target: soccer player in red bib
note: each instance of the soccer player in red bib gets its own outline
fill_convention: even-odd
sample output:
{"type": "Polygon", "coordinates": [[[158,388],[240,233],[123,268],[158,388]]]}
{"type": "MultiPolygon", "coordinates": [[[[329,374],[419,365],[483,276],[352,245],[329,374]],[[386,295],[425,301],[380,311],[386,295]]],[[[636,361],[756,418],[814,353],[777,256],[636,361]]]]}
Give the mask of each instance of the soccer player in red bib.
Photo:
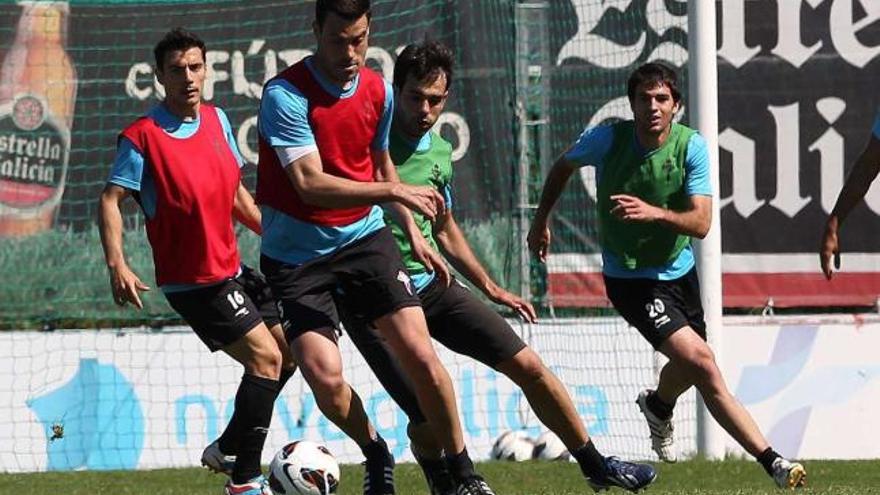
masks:
{"type": "Polygon", "coordinates": [[[221,350],[243,365],[245,370],[235,398],[235,412],[222,436],[206,448],[201,462],[212,469],[230,475],[224,491],[229,495],[272,495],[259,463],[277,392],[295,369],[286,345],[272,294],[262,276],[241,264],[232,222],[233,217],[260,234],[260,212],[240,179],[242,162],[227,118],[223,111],[200,100],[206,74],[204,42],[193,34],[178,28],[169,32],[154,48],[157,78],[166,91],[163,101],[120,133],[116,161],[100,199],[100,230],[114,298],[120,306],[130,303],[139,308],[143,307],[139,292],[150,290],[126,264],[123,249],[121,202],[132,195],[146,216],[146,229],[154,260],[156,281],[168,301],[212,352],[221,350]]]}
{"type": "Polygon", "coordinates": [[[433,348],[418,297],[378,204],[390,202],[414,247],[415,256],[431,270],[446,273],[442,260],[426,243],[406,206],[434,219],[443,208],[443,197],[433,188],[400,184],[387,149],[393,97],[390,84],[364,66],[370,31],[370,0],[317,0],[313,29],[318,44],[315,54],[290,67],[264,86],[258,123],[260,141],[257,198],[262,210],[263,229],[261,267],[282,307],[282,321],[296,361],[315,396],[321,412],[360,446],[366,458],[364,493],[372,495],[394,494],[393,460],[384,441],[369,422],[360,399],[343,378],[341,357],[336,343],[339,318],[334,296],[344,293],[347,307],[375,325],[414,384],[417,400],[439,437],[460,495],[493,493],[475,471],[464,444],[452,383],[433,348]]]}

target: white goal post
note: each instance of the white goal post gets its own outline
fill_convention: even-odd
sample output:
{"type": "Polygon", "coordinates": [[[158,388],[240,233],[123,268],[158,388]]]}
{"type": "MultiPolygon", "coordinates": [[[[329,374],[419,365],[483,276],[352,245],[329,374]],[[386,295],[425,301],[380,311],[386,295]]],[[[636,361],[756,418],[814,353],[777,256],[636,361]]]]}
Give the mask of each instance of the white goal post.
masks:
{"type": "MultiPolygon", "coordinates": [[[[718,89],[716,35],[716,2],[704,0],[688,0],[689,110],[690,123],[706,140],[710,158],[712,189],[717,196],[720,192],[718,138],[718,89]]],[[[701,281],[702,300],[707,328],[707,338],[720,364],[722,359],[721,334],[723,330],[722,313],[721,231],[719,203],[716,199],[712,206],[712,221],[710,230],[706,238],[695,243],[698,271],[701,281]]],[[[697,439],[698,453],[710,459],[720,459],[724,457],[724,442],[723,433],[702,401],[698,399],[697,424],[697,439]]]]}

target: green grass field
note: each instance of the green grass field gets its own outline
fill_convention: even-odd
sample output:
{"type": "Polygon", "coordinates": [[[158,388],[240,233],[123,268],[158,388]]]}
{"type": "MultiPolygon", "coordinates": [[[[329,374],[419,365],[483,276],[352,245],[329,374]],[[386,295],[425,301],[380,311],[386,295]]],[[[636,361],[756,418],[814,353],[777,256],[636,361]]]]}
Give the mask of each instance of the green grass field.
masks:
{"type": "MultiPolygon", "coordinates": [[[[92,495],[96,494],[131,495],[221,494],[224,478],[201,469],[178,469],[149,471],[0,474],[0,494],[92,495]]],[[[692,461],[659,466],[659,478],[648,491],[647,495],[684,494],[717,494],[721,495],[780,494],[761,468],[753,461],[730,460],[722,462],[692,461]]],[[[493,462],[480,464],[478,468],[486,477],[499,495],[568,495],[592,493],[580,476],[576,464],[537,462],[515,463],[493,462]]],[[[808,473],[808,486],[798,492],[803,494],[846,495],[880,494],[880,460],[870,461],[813,461],[805,463],[808,473]]],[[[397,488],[399,495],[427,494],[421,473],[414,464],[400,464],[396,470],[397,488]]],[[[360,494],[362,467],[344,465],[339,494],[350,495],[360,494]]],[[[614,489],[611,493],[626,493],[614,489]]]]}

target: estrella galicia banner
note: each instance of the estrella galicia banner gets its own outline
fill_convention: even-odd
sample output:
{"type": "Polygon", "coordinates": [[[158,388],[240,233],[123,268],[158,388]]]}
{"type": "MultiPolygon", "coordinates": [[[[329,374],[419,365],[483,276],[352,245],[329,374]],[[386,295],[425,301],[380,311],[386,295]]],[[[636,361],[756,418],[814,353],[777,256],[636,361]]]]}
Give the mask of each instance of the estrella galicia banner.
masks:
{"type": "MultiPolygon", "coordinates": [[[[35,16],[61,18],[62,28],[51,35],[60,57],[69,57],[75,70],[58,77],[58,85],[73,88],[63,107],[72,122],[71,150],[64,197],[55,223],[57,228],[81,230],[94,224],[96,200],[113,162],[118,132],[164,97],[162,86],[156,82],[152,48],[170,28],[182,26],[206,40],[208,76],[204,88],[204,99],[224,109],[230,118],[242,155],[252,165],[257,159],[256,121],[263,83],[285,68],[314,52],[316,42],[312,28],[315,2],[244,1],[110,2],[86,1],[60,2],[59,12],[33,14],[15,4],[0,6],[4,24],[0,29],[0,47],[29,57],[24,70],[34,72],[33,77],[45,77],[47,70],[34,48],[23,41],[34,32],[45,38],[48,20],[32,21],[35,16]]],[[[507,169],[515,155],[513,133],[513,53],[503,48],[512,42],[512,5],[508,2],[464,2],[403,0],[374,2],[367,64],[390,81],[397,53],[408,43],[429,39],[439,39],[454,49],[456,65],[451,97],[437,127],[452,144],[462,210],[477,215],[509,209],[512,176],[507,169]],[[481,23],[492,23],[492,30],[480,27],[481,23]],[[483,186],[493,188],[491,194],[484,194],[483,186]],[[469,198],[479,198],[479,205],[472,205],[469,198]]],[[[14,70],[4,74],[4,89],[10,89],[14,70]]],[[[256,167],[247,167],[248,180],[252,180],[256,167]]]]}

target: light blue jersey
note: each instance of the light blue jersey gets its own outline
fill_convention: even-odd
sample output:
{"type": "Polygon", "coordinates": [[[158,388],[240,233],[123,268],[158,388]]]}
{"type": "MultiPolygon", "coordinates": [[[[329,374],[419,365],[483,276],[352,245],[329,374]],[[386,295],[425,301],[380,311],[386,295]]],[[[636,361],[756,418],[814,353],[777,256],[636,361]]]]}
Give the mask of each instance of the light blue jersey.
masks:
{"type": "MultiPolygon", "coordinates": [[[[610,124],[586,129],[574,144],[565,154],[565,159],[581,166],[594,166],[596,170],[596,181],[601,181],[602,172],[605,166],[614,166],[613,163],[605,164],[605,158],[613,144],[614,131],[610,124]]],[[[675,280],[687,274],[695,265],[693,250],[690,244],[675,259],[663,266],[632,270],[625,268],[613,253],[604,249],[602,253],[604,274],[610,277],[621,278],[641,278],[661,280],[675,280]]],[[[685,166],[685,190],[688,195],[712,195],[709,157],[705,139],[696,132],[689,140],[685,166]]],[[[644,150],[633,135],[632,146],[647,157],[652,150],[644,150]]]]}
{"type": "MultiPolygon", "coordinates": [[[[316,257],[331,253],[377,231],[385,226],[382,209],[375,205],[367,216],[349,225],[330,227],[302,221],[262,204],[262,225],[263,231],[261,252],[271,258],[293,265],[298,265],[316,257]]],[[[264,89],[259,113],[258,128],[261,135],[271,147],[278,149],[305,149],[316,144],[308,117],[309,102],[300,90],[288,81],[279,78],[270,82],[264,89]]],[[[393,91],[389,82],[385,81],[385,98],[382,115],[370,148],[377,151],[388,150],[388,139],[393,111],[393,91]]],[[[313,61],[310,56],[304,62],[324,91],[337,98],[344,99],[356,94],[360,79],[358,75],[348,88],[343,89],[326,80],[313,66],[313,61]]]]}

